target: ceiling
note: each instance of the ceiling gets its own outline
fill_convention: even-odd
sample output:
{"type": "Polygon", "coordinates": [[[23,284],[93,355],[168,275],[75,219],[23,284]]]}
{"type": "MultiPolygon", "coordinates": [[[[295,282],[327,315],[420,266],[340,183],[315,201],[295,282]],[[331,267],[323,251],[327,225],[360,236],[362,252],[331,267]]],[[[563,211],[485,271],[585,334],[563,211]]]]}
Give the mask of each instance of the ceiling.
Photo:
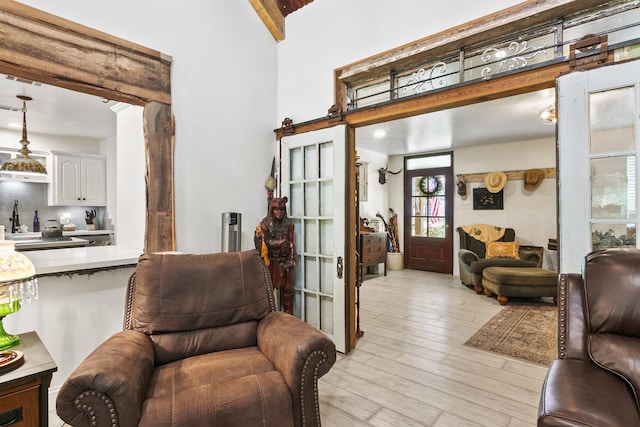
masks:
{"type": "MultiPolygon", "coordinates": [[[[12,77],[0,74],[0,128],[12,129],[20,131],[22,123],[22,102],[16,95],[24,95],[32,97],[32,101],[27,101],[27,127],[29,140],[34,141],[32,134],[39,133],[60,136],[96,139],[100,140],[114,135],[116,130],[116,114],[110,109],[117,102],[52,86],[28,81],[19,81],[12,77]],[[18,124],[17,129],[9,124],[18,124]]],[[[20,148],[17,140],[15,148],[20,148]]]]}
{"type": "Polygon", "coordinates": [[[541,121],[538,116],[540,111],[555,104],[555,89],[547,89],[539,91],[470,105],[368,126],[356,129],[356,147],[388,155],[398,155],[445,150],[474,146],[551,137],[555,136],[555,126],[541,121]]]}
{"type": "MultiPolygon", "coordinates": [[[[356,129],[356,145],[360,148],[389,155],[403,155],[412,153],[436,151],[505,142],[550,137],[555,134],[555,126],[541,122],[537,116],[541,109],[554,104],[554,89],[540,91],[481,103],[368,126],[356,129]],[[384,137],[377,136],[384,131],[384,137]]],[[[99,140],[115,135],[116,115],[110,108],[117,102],[48,85],[17,81],[0,74],[0,128],[9,128],[9,123],[22,125],[21,101],[15,95],[29,95],[34,99],[27,102],[27,123],[29,140],[33,141],[38,133],[60,136],[87,138],[99,140]]],[[[16,140],[16,148],[20,147],[16,140]]]]}

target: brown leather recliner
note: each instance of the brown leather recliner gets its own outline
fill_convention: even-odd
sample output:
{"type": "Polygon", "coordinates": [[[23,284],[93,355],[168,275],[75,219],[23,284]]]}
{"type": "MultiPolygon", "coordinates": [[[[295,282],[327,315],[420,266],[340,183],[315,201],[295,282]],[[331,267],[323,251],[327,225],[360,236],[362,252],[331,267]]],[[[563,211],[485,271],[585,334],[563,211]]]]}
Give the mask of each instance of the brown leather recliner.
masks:
{"type": "Polygon", "coordinates": [[[123,331],[115,334],[102,344],[79,365],[59,390],[56,405],[58,416],[71,426],[244,426],[320,426],[317,381],[335,363],[336,353],[334,344],[326,335],[292,315],[276,311],[269,275],[257,251],[232,253],[208,254],[145,254],[141,256],[128,288],[123,331]]]}
{"type": "Polygon", "coordinates": [[[640,249],[611,249],[592,252],[583,261],[582,274],[561,274],[559,281],[559,318],[558,349],[559,359],[552,363],[544,382],[539,408],[538,427],[569,426],[628,427],[640,425],[638,394],[640,390],[640,249]]]}

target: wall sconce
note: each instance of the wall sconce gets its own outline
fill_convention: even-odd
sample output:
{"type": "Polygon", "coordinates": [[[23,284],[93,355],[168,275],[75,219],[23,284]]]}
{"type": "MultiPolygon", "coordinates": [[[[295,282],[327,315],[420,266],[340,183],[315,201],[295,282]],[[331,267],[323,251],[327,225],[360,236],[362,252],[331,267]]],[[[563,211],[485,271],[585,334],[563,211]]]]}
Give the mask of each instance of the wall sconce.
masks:
{"type": "Polygon", "coordinates": [[[544,123],[549,124],[555,124],[557,121],[557,117],[556,110],[555,106],[548,106],[540,111],[538,116],[540,120],[544,123]]]}

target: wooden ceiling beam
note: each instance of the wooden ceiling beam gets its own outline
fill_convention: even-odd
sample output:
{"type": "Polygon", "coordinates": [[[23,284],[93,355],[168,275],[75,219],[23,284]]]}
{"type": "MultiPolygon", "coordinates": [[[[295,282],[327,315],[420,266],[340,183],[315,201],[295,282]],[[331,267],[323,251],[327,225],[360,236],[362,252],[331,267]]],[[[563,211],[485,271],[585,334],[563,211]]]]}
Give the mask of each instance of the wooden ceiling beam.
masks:
{"type": "Polygon", "coordinates": [[[285,19],[278,5],[277,0],[248,0],[274,38],[277,42],[284,40],[285,36],[285,19]]]}

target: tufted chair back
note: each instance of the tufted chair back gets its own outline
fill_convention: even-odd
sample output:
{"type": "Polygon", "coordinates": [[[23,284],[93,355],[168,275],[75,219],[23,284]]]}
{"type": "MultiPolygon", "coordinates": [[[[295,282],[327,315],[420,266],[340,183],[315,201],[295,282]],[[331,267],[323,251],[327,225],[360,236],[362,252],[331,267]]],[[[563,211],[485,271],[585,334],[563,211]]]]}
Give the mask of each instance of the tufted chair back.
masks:
{"type": "Polygon", "coordinates": [[[611,249],[604,251],[596,251],[587,256],[583,264],[583,284],[585,291],[588,335],[587,341],[589,356],[599,365],[617,373],[628,380],[632,386],[638,405],[638,393],[640,389],[640,329],[640,266],[637,249],[611,249]]]}
{"type": "Polygon", "coordinates": [[[256,345],[258,321],[275,309],[273,294],[268,273],[258,253],[253,251],[218,254],[187,254],[155,253],[142,255],[128,286],[124,328],[145,333],[151,338],[154,348],[156,366],[162,364],[196,355],[256,345]]]}

